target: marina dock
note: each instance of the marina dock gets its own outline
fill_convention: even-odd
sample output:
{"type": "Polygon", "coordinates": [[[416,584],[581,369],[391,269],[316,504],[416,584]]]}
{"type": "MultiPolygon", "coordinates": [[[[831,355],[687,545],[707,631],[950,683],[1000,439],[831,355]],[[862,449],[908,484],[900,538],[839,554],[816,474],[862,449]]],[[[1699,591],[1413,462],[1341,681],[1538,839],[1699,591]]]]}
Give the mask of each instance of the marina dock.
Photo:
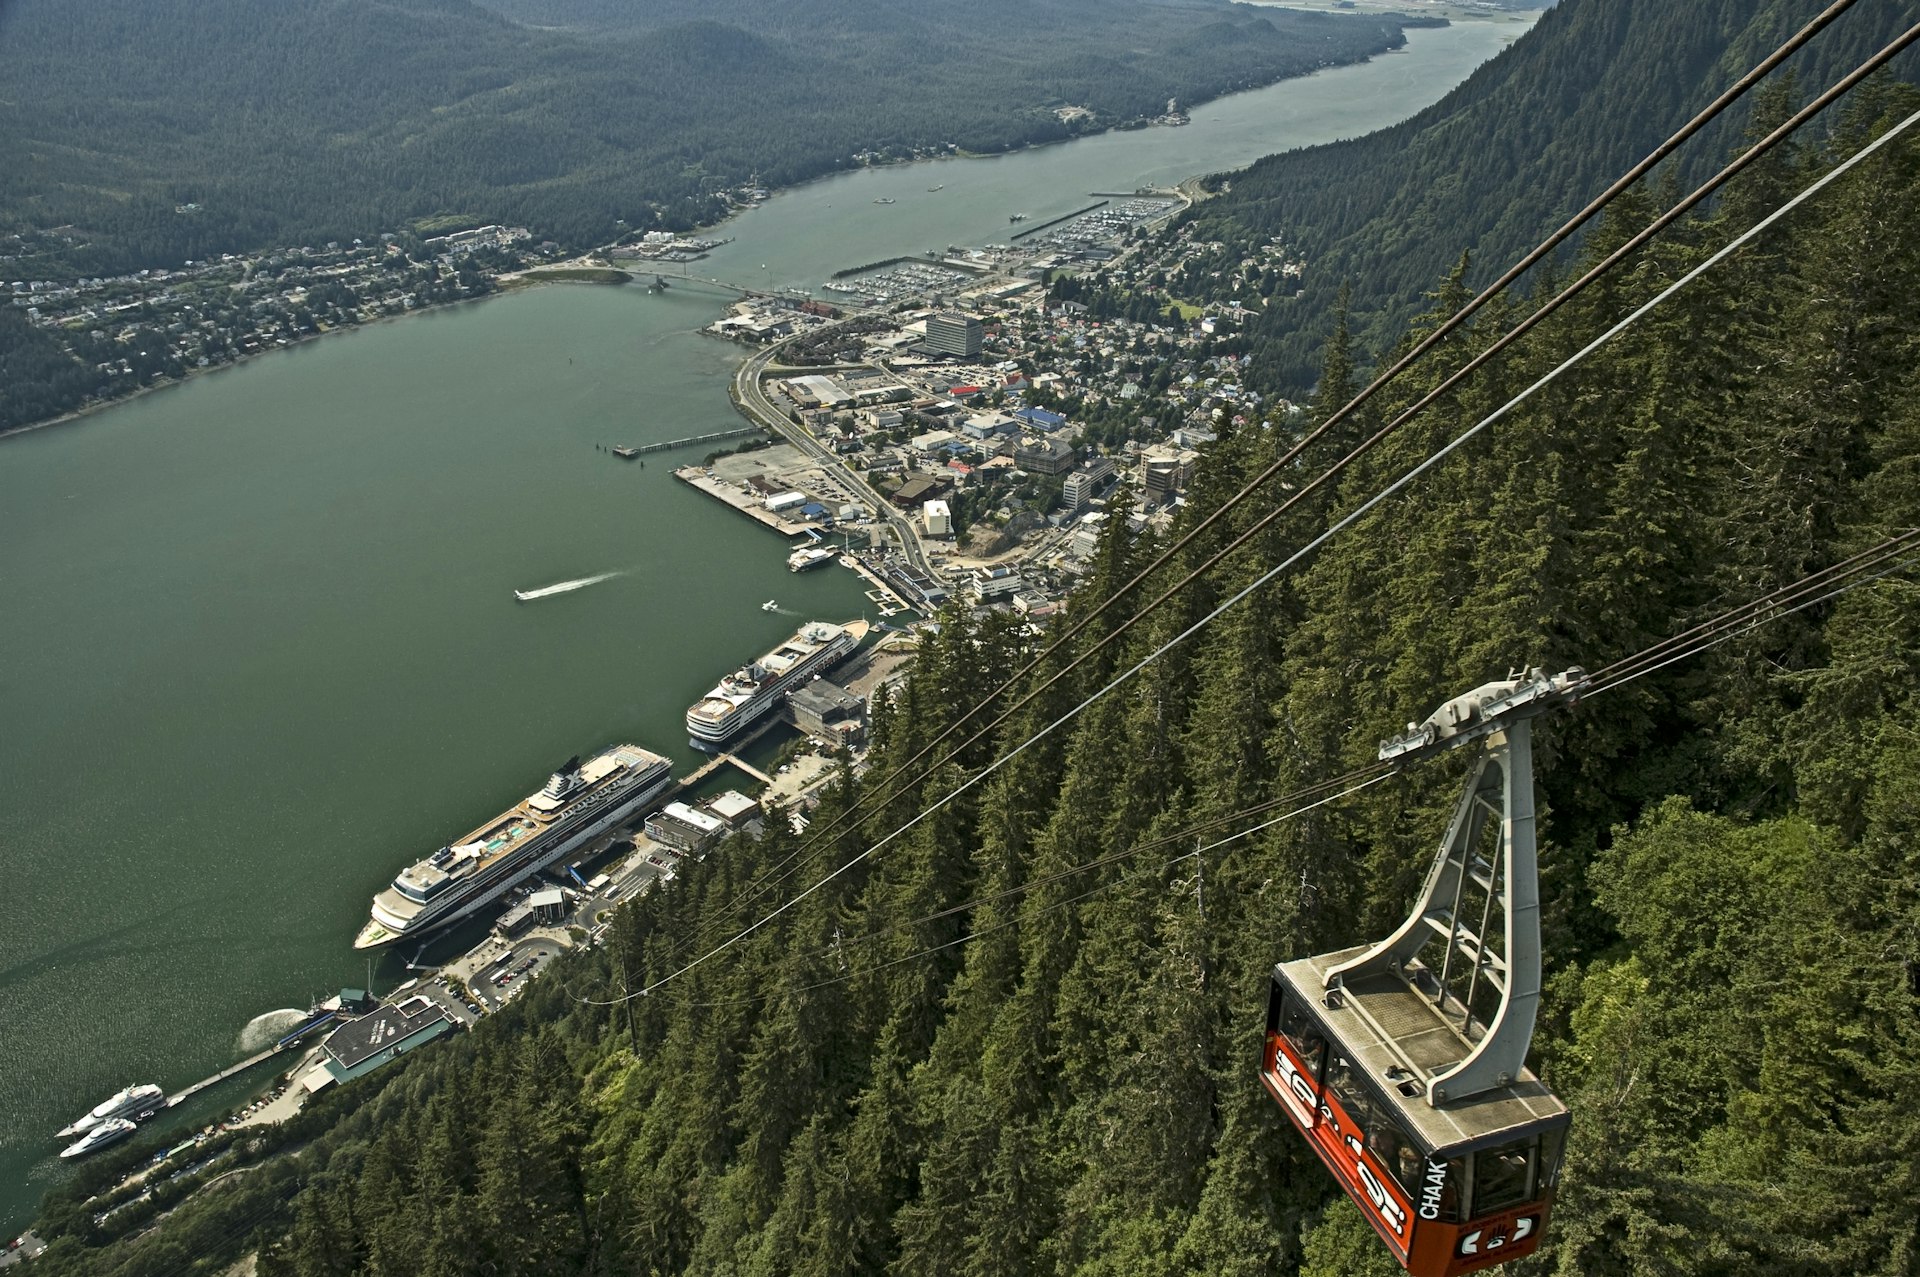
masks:
{"type": "Polygon", "coordinates": [[[812,521],[791,521],[767,510],[757,498],[733,485],[715,479],[699,466],[685,466],[673,472],[675,478],[720,501],[782,536],[792,537],[821,532],[821,525],[812,521]]]}
{"type": "Polygon", "coordinates": [[[911,610],[911,606],[886,580],[867,565],[859,556],[844,553],[839,561],[873,587],[866,592],[866,597],[879,606],[883,617],[911,610]]]}

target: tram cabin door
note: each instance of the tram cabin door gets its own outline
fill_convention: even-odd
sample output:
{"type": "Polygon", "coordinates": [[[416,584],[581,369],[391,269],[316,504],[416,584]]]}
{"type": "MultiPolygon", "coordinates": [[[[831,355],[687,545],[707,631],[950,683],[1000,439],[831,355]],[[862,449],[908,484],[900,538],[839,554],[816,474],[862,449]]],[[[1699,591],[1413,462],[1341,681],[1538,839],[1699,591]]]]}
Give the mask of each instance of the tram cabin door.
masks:
{"type": "Polygon", "coordinates": [[[1323,969],[1365,948],[1274,967],[1260,1080],[1404,1267],[1418,1277],[1453,1277],[1519,1258],[1538,1248],[1553,1197],[1570,1115],[1530,1072],[1507,1087],[1436,1107],[1397,1059],[1400,1055],[1381,1031],[1393,1007],[1376,1007],[1370,1016],[1350,990],[1330,994],[1323,988],[1323,969]]]}

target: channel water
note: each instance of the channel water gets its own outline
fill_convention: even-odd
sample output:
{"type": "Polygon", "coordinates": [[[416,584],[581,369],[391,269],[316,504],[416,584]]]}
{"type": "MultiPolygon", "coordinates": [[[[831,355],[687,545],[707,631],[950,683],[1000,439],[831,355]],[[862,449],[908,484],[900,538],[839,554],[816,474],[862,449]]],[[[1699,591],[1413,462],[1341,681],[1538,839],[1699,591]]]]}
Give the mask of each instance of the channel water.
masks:
{"type": "MultiPolygon", "coordinates": [[[[373,892],[402,865],[526,795],[569,755],[628,739],[690,762],[681,714],[718,675],[791,631],[794,613],[840,620],[863,614],[861,584],[841,569],[790,575],[783,541],[669,476],[701,449],[623,463],[595,446],[686,438],[738,424],[725,392],[740,351],[694,332],[724,310],[719,293],[569,285],[544,288],[330,336],[0,444],[0,852],[6,916],[0,924],[0,1236],[15,1233],[60,1171],[51,1131],[129,1081],[178,1088],[229,1064],[253,1019],[351,984],[389,988],[406,974],[392,956],[370,969],[349,947],[373,892]],[[522,603],[513,593],[581,583],[522,603]]],[[[1532,16],[1412,31],[1406,51],[1200,106],[1190,126],[1111,134],[1011,156],[859,171],[778,195],[724,228],[734,240],[696,270],[745,284],[818,286],[834,270],[887,256],[1004,239],[1012,212],[1040,220],[1085,203],[1087,193],[1161,184],[1391,123],[1435,100],[1530,23],[1532,16]]],[[[225,1107],[240,1091],[221,1089],[159,1121],[183,1128],[225,1107]]]]}

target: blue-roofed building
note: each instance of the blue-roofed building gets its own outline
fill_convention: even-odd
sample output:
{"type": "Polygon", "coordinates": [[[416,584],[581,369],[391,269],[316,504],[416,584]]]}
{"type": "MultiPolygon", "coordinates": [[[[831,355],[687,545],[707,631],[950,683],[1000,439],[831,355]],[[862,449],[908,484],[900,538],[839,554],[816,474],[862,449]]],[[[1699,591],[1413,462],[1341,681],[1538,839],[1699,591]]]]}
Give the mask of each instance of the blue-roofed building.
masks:
{"type": "Polygon", "coordinates": [[[818,502],[809,502],[801,507],[800,513],[805,517],[811,519],[819,519],[827,517],[831,514],[827,506],[818,502]]]}
{"type": "Polygon", "coordinates": [[[1067,424],[1068,419],[1060,414],[1036,407],[1024,407],[1012,415],[1024,421],[1034,429],[1043,433],[1049,433],[1067,424]]]}

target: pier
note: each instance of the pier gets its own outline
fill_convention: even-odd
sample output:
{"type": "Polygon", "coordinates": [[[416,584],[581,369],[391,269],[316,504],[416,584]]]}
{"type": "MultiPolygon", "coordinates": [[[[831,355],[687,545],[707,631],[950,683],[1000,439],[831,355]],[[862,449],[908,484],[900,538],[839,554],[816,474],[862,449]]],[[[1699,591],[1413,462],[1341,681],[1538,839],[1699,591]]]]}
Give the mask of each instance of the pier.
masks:
{"type": "Polygon", "coordinates": [[[248,1057],[207,1078],[193,1084],[167,1097],[166,1108],[175,1107],[199,1093],[250,1070],[271,1058],[293,1048],[297,1043],[297,1039],[288,1039],[248,1057]]]}
{"type": "Polygon", "coordinates": [[[1017,241],[1094,211],[1109,204],[1111,200],[1103,198],[1097,202],[1071,212],[1021,229],[1010,236],[1010,241],[1017,241]]]}
{"type": "Polygon", "coordinates": [[[628,446],[627,455],[640,455],[764,433],[760,426],[743,426],[694,436],[659,442],[628,446]]]}

